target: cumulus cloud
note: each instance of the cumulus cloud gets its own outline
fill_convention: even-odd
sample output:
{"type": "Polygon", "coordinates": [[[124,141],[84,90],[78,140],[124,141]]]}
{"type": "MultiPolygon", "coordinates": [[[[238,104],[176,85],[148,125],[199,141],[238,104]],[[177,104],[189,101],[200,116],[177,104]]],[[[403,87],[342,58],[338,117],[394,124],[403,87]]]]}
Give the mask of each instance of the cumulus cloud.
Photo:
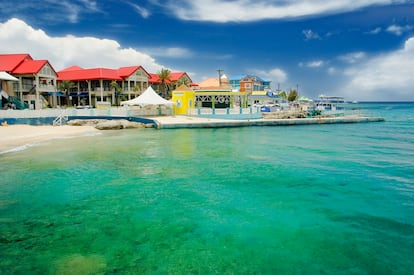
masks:
{"type": "MultiPolygon", "coordinates": [[[[154,58],[149,55],[132,48],[122,48],[120,44],[114,40],[91,37],[77,37],[72,35],[68,35],[60,37],[54,37],[47,34],[42,30],[37,30],[26,24],[24,21],[13,18],[4,23],[0,23],[0,44],[2,53],[28,53],[35,59],[47,59],[57,71],[73,65],[77,65],[85,68],[96,67],[100,67],[117,68],[123,66],[140,65],[150,72],[160,70],[163,66],[157,63],[154,58]]],[[[172,49],[173,52],[178,50],[172,49]]]]}
{"type": "Polygon", "coordinates": [[[272,81],[273,85],[275,85],[275,83],[284,83],[287,81],[288,77],[287,73],[281,69],[279,68],[274,68],[266,71],[264,70],[260,70],[256,69],[252,70],[253,73],[267,80],[272,81]]]}
{"type": "Polygon", "coordinates": [[[344,62],[349,63],[355,63],[366,57],[366,54],[363,52],[352,52],[354,53],[350,53],[343,55],[339,56],[338,59],[344,62]]]}
{"type": "Polygon", "coordinates": [[[402,49],[386,54],[379,55],[366,60],[365,62],[357,64],[345,70],[345,74],[348,78],[348,85],[345,86],[342,92],[350,99],[363,100],[403,100],[410,101],[414,100],[414,79],[413,75],[414,69],[414,43],[414,37],[407,39],[402,49]]]}
{"type": "Polygon", "coordinates": [[[351,5],[348,0],[337,0],[333,1],[319,0],[294,0],[290,1],[278,0],[208,0],[201,1],[187,0],[168,0],[166,5],[163,1],[162,6],[167,8],[171,12],[183,20],[203,21],[222,22],[247,22],[270,19],[279,19],[318,15],[325,14],[331,14],[347,12],[369,6],[376,5],[387,5],[395,3],[404,3],[404,0],[354,0],[351,5]]]}

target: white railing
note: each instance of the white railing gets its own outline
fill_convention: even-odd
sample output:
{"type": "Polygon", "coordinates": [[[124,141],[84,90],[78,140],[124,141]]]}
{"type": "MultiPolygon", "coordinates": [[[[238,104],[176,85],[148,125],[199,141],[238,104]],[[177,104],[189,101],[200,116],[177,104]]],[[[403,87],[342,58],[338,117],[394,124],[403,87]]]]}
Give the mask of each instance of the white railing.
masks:
{"type": "Polygon", "coordinates": [[[246,108],[228,108],[222,109],[202,108],[190,109],[189,111],[189,115],[197,116],[198,115],[245,115],[256,114],[261,113],[260,108],[254,107],[250,107],[246,108]]]}
{"type": "Polygon", "coordinates": [[[68,116],[64,114],[66,112],[61,112],[58,117],[55,118],[53,122],[53,126],[61,126],[67,122],[68,118],[68,116]]]}
{"type": "Polygon", "coordinates": [[[127,107],[111,107],[107,109],[98,109],[94,108],[88,109],[78,109],[74,108],[60,109],[51,109],[31,110],[27,109],[23,110],[14,110],[10,109],[6,110],[0,110],[0,118],[40,118],[51,117],[56,118],[61,116],[65,117],[72,116],[98,116],[121,117],[128,117],[135,116],[133,117],[149,116],[172,115],[172,109],[167,107],[161,106],[149,106],[140,108],[135,106],[130,107],[126,106],[127,107]]]}

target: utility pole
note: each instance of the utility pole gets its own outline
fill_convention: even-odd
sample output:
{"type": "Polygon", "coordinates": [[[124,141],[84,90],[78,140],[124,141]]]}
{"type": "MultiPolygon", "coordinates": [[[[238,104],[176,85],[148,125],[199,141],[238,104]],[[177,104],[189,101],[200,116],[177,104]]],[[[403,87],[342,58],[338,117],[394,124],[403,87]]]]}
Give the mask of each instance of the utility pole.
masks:
{"type": "Polygon", "coordinates": [[[221,75],[223,74],[220,74],[224,71],[221,69],[217,69],[217,70],[219,77],[219,86],[221,86],[221,75]]]}

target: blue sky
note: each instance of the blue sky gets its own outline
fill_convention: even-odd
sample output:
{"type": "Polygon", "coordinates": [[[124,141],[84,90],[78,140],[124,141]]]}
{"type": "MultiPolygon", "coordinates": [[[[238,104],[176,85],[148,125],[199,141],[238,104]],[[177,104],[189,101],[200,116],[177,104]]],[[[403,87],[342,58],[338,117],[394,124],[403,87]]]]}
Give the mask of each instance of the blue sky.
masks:
{"type": "Polygon", "coordinates": [[[141,65],[149,71],[156,73],[163,67],[175,71],[186,71],[196,83],[210,77],[217,77],[217,69],[223,69],[226,75],[253,74],[272,81],[274,90],[279,87],[284,90],[298,87],[301,95],[316,98],[319,94],[340,95],[350,100],[389,100],[414,101],[414,0],[333,0],[230,0],[226,1],[208,0],[148,0],[144,1],[128,0],[109,0],[103,1],[81,0],[36,0],[15,2],[0,0],[0,53],[30,53],[34,59],[48,59],[57,71],[69,66],[117,68],[121,66],[141,65]]]}

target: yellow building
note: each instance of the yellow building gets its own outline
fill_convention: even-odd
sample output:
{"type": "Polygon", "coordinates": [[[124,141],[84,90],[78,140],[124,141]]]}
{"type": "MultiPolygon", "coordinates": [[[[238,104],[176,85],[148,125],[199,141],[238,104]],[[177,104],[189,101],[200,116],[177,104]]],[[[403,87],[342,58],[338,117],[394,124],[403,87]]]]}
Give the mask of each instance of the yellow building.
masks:
{"type": "Polygon", "coordinates": [[[194,105],[195,100],[195,95],[194,91],[190,88],[183,84],[183,85],[179,86],[177,89],[172,92],[172,97],[171,101],[175,102],[173,109],[174,114],[177,115],[187,115],[191,109],[195,108],[194,105]]]}
{"type": "Polygon", "coordinates": [[[174,114],[179,115],[186,115],[190,114],[192,109],[208,108],[213,110],[218,109],[247,108],[248,104],[247,99],[248,93],[240,92],[232,92],[229,89],[220,87],[211,87],[207,89],[193,90],[184,85],[182,85],[172,92],[172,100],[175,104],[174,109],[174,114]]]}

